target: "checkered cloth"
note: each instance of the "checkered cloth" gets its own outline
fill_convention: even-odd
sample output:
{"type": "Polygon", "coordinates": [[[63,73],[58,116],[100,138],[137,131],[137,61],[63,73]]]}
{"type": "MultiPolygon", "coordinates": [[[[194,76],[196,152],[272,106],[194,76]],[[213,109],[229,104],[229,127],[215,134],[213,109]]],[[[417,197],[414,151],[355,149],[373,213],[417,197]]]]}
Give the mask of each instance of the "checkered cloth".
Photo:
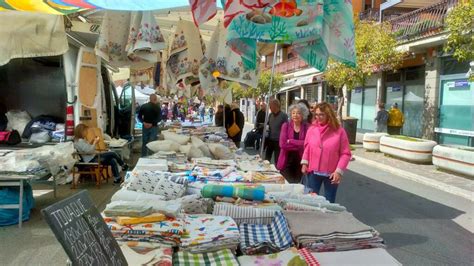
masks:
{"type": "Polygon", "coordinates": [[[301,249],[299,249],[298,252],[305,260],[308,266],[320,266],[320,264],[318,260],[305,248],[301,249]]]}
{"type": "Polygon", "coordinates": [[[174,254],[173,259],[173,265],[180,265],[189,266],[193,265],[220,266],[238,266],[239,264],[236,259],[233,253],[228,249],[224,249],[219,251],[214,252],[204,253],[195,254],[184,251],[180,252],[174,254]]]}
{"type": "Polygon", "coordinates": [[[287,249],[293,245],[291,234],[286,219],[281,211],[277,211],[271,223],[269,224],[241,224],[239,228],[241,241],[240,245],[242,252],[246,255],[260,254],[264,253],[266,254],[275,253],[287,249]]]}

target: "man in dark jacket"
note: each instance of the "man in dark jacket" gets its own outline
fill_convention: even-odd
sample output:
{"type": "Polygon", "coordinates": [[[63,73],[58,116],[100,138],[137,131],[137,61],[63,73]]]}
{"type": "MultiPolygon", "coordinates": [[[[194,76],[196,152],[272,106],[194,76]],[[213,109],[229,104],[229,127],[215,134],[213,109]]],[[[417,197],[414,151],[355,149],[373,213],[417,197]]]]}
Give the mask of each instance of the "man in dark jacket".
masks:
{"type": "MultiPolygon", "coordinates": [[[[239,147],[240,149],[240,144],[243,132],[244,125],[245,123],[245,119],[243,114],[240,110],[238,106],[239,105],[233,104],[228,116],[226,111],[225,125],[226,123],[226,129],[230,139],[234,142],[238,149],[239,147]],[[238,126],[240,130],[236,135],[232,136],[230,136],[229,132],[229,128],[235,123],[238,126]]],[[[227,110],[227,105],[226,108],[227,110]]]]}
{"type": "Polygon", "coordinates": [[[151,94],[149,102],[141,106],[138,115],[138,119],[143,123],[142,136],[142,150],[141,155],[143,157],[148,155],[148,149],[146,146],[146,144],[157,139],[158,131],[158,124],[161,120],[161,111],[160,107],[158,103],[158,98],[156,94],[151,94]]]}

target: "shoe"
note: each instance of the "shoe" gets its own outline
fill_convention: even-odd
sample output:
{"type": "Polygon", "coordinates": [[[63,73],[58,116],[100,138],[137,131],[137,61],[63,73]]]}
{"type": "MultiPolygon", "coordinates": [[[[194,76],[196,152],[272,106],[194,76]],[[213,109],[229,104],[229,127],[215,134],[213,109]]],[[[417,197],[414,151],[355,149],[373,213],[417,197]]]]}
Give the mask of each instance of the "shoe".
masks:
{"type": "Polygon", "coordinates": [[[129,169],[129,165],[128,164],[124,164],[122,167],[122,171],[127,171],[129,169]]]}
{"type": "Polygon", "coordinates": [[[113,183],[116,184],[121,184],[122,180],[121,182],[121,179],[117,179],[119,180],[114,180],[113,183]]]}

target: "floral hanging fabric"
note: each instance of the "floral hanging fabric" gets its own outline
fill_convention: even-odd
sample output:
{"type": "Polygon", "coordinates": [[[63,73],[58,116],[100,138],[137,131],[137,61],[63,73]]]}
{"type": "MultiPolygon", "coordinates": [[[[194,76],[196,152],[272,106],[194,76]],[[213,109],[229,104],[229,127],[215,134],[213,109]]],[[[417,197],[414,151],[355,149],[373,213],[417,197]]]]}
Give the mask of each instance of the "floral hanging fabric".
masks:
{"type": "MultiPolygon", "coordinates": [[[[354,43],[354,29],[351,0],[226,0],[224,6],[224,24],[228,30],[228,45],[242,57],[244,68],[249,69],[257,69],[257,42],[278,43],[292,44],[295,52],[311,66],[321,71],[325,70],[329,56],[350,66],[355,66],[356,62],[354,43]]],[[[203,5],[211,0],[197,0],[203,5]]]]}
{"type": "Polygon", "coordinates": [[[193,22],[183,20],[179,20],[174,36],[170,36],[169,43],[168,57],[166,61],[166,78],[167,86],[171,93],[176,93],[178,90],[178,96],[184,95],[189,96],[191,95],[191,87],[195,87],[199,82],[199,68],[205,52],[205,46],[198,28],[194,24],[193,22]]]}
{"type": "Polygon", "coordinates": [[[221,22],[219,22],[206,49],[206,53],[201,63],[199,75],[201,85],[206,92],[211,88],[218,86],[218,78],[241,83],[251,87],[256,87],[257,83],[258,68],[252,70],[244,69],[241,56],[230,49],[227,45],[226,37],[227,35],[227,30],[221,22]]]}
{"type": "Polygon", "coordinates": [[[159,51],[165,47],[165,42],[159,27],[157,24],[152,12],[148,11],[144,12],[132,12],[106,11],[102,22],[100,35],[95,48],[96,53],[114,67],[130,67],[130,82],[143,82],[147,84],[153,84],[154,72],[155,65],[160,59],[159,51]]]}

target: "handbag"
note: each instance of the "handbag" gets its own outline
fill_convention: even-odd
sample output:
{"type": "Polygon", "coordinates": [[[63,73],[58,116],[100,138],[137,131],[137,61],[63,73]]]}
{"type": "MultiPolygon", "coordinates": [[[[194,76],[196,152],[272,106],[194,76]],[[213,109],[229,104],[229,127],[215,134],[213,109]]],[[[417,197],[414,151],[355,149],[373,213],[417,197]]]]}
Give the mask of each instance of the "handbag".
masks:
{"type": "Polygon", "coordinates": [[[13,130],[11,131],[4,131],[0,132],[0,144],[15,145],[21,142],[21,138],[19,133],[17,130],[13,130]]]}
{"type": "Polygon", "coordinates": [[[228,135],[231,137],[233,137],[237,135],[241,130],[239,127],[236,123],[236,116],[234,111],[233,113],[233,123],[228,129],[228,135]]]}

